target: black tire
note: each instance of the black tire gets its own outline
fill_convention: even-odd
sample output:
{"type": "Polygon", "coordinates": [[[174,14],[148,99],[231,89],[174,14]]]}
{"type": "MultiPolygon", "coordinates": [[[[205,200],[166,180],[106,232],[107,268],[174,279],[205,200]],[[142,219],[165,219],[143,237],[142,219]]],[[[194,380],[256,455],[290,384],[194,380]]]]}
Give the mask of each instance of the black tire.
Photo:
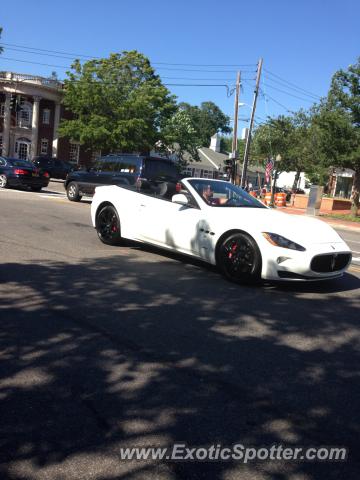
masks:
{"type": "Polygon", "coordinates": [[[0,174],[0,188],[7,188],[8,186],[8,180],[5,174],[0,174]]]}
{"type": "Polygon", "coordinates": [[[76,202],[80,201],[82,197],[79,192],[79,187],[77,183],[75,182],[70,182],[67,186],[66,190],[67,192],[67,196],[70,201],[72,201],[76,202]]]}
{"type": "Polygon", "coordinates": [[[261,278],[261,273],[262,263],[261,254],[257,244],[252,237],[241,232],[231,234],[224,239],[219,246],[217,253],[217,264],[223,275],[232,282],[239,283],[255,284],[259,282],[261,278]]]}
{"type": "Polygon", "coordinates": [[[31,190],[35,192],[40,192],[42,188],[43,187],[31,187],[31,190]]]}
{"type": "Polygon", "coordinates": [[[102,208],[98,210],[96,217],[96,230],[99,238],[104,244],[111,245],[119,245],[121,242],[121,237],[120,222],[118,214],[115,208],[111,205],[107,205],[102,208]]]}

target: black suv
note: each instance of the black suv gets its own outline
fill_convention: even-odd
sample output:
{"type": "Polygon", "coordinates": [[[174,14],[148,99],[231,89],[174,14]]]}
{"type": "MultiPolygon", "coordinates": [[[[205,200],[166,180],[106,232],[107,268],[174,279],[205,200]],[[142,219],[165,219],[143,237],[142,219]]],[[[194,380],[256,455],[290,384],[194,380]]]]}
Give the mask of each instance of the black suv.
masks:
{"type": "Polygon", "coordinates": [[[72,165],[62,160],[56,158],[46,157],[38,156],[40,157],[36,157],[32,160],[35,166],[49,173],[50,177],[53,178],[66,179],[66,177],[74,168],[72,165]]]}
{"type": "Polygon", "coordinates": [[[140,186],[141,190],[158,191],[160,195],[164,189],[174,190],[179,177],[178,169],[175,163],[169,160],[162,158],[129,154],[118,154],[114,155],[108,155],[99,159],[92,168],[86,170],[74,171],[68,175],[64,184],[69,201],[80,201],[83,195],[93,195],[97,186],[108,185],[140,186]]]}

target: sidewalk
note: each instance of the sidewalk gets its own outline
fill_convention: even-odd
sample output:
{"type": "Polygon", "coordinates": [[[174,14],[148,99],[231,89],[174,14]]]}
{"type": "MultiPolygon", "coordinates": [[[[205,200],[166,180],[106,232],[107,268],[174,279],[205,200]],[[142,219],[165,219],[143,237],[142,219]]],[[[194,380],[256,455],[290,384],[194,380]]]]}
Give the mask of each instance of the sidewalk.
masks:
{"type": "MultiPolygon", "coordinates": [[[[319,219],[333,226],[333,227],[342,228],[346,230],[349,230],[360,233],[360,222],[353,222],[341,219],[331,218],[328,216],[319,215],[314,218],[319,219]]],[[[305,215],[305,209],[299,209],[291,207],[277,207],[277,210],[280,211],[291,214],[300,215],[305,215]]]]}

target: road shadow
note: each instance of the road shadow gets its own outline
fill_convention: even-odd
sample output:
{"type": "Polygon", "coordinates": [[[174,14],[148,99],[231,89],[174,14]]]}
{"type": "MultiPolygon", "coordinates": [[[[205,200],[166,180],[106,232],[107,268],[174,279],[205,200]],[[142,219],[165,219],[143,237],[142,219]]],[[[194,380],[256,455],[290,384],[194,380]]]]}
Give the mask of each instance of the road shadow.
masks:
{"type": "Polygon", "coordinates": [[[74,264],[42,261],[25,264],[2,263],[0,267],[1,362],[0,367],[0,479],[130,479],[245,479],[278,480],[359,478],[359,417],[358,412],[360,350],[359,339],[359,297],[341,294],[341,290],[309,292],[278,288],[245,288],[224,281],[215,271],[190,263],[165,262],[168,277],[164,278],[164,262],[159,265],[154,254],[142,260],[131,249],[124,255],[119,248],[113,256],[74,264]],[[349,459],[346,463],[272,462],[198,462],[120,461],[120,447],[154,445],[168,446],[182,441],[190,446],[233,445],[260,446],[278,444],[312,446],[329,445],[346,446],[349,450],[349,459]]]}
{"type": "MultiPolygon", "coordinates": [[[[352,291],[360,288],[360,278],[354,275],[349,272],[345,272],[343,276],[339,278],[331,280],[311,281],[263,281],[258,284],[257,288],[274,289],[291,292],[325,293],[331,293],[352,291]]],[[[220,273],[217,267],[200,259],[172,251],[159,248],[155,246],[140,243],[128,240],[123,240],[122,245],[135,250],[140,250],[144,251],[180,262],[186,265],[192,265],[204,270],[204,272],[220,273]]],[[[254,289],[257,287],[253,285],[248,288],[254,289]]],[[[243,284],[242,288],[248,287],[243,284]]]]}

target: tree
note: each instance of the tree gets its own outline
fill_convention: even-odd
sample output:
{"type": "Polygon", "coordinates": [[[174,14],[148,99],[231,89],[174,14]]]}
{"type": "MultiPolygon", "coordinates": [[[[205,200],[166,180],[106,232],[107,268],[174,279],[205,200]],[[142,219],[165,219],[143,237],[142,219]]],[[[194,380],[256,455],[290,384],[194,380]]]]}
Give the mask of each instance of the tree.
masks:
{"type": "Polygon", "coordinates": [[[190,117],[185,110],[178,110],[175,114],[170,117],[164,125],[161,132],[162,140],[157,144],[157,149],[163,153],[168,154],[176,154],[180,164],[186,167],[187,161],[184,155],[189,154],[193,160],[198,161],[199,159],[198,149],[200,146],[197,142],[197,136],[190,117]]]}
{"type": "Polygon", "coordinates": [[[275,118],[269,118],[267,122],[256,129],[253,141],[253,150],[254,156],[259,158],[274,157],[281,155],[282,160],[280,165],[277,166],[277,170],[292,170],[293,150],[293,146],[295,134],[295,127],[292,117],[282,116],[275,118]]]}
{"type": "Polygon", "coordinates": [[[62,120],[59,129],[60,135],[76,140],[88,148],[106,151],[147,153],[157,142],[162,140],[161,130],[168,120],[176,111],[175,98],[161,82],[160,78],[156,75],[147,58],[136,51],[126,51],[119,54],[111,54],[109,58],[89,60],[82,65],[78,59],[73,63],[71,72],[67,72],[68,78],[64,82],[64,97],[63,102],[66,108],[72,112],[73,118],[62,120]]]}
{"type": "Polygon", "coordinates": [[[326,104],[320,109],[317,121],[320,126],[326,125],[327,131],[326,140],[331,146],[331,150],[326,142],[323,142],[323,146],[336,166],[353,169],[355,172],[352,195],[352,211],[355,216],[360,206],[360,56],[354,65],[350,65],[347,70],[340,70],[335,73],[332,79],[331,85],[326,104]]]}
{"type": "MultiPolygon", "coordinates": [[[[4,28],[0,27],[0,39],[2,34],[3,29],[4,28]]],[[[4,52],[3,51],[3,47],[1,45],[0,47],[0,53],[4,52]]]]}
{"type": "Polygon", "coordinates": [[[179,110],[186,112],[189,117],[197,139],[196,143],[201,147],[209,147],[211,136],[218,132],[225,134],[231,133],[230,122],[230,118],[222,112],[220,108],[215,103],[208,101],[201,103],[200,107],[191,105],[183,102],[179,104],[179,110]]]}
{"type": "Polygon", "coordinates": [[[282,157],[281,164],[276,167],[284,171],[296,171],[292,188],[296,189],[301,171],[305,171],[309,179],[313,182],[320,184],[326,184],[328,177],[329,165],[326,165],[325,159],[329,158],[323,148],[324,142],[323,136],[328,133],[326,125],[320,126],[315,120],[317,116],[319,107],[317,106],[308,111],[302,110],[295,113],[291,116],[281,116],[275,119],[269,119],[267,123],[258,128],[255,137],[255,145],[258,155],[275,156],[279,153],[282,157]]]}

